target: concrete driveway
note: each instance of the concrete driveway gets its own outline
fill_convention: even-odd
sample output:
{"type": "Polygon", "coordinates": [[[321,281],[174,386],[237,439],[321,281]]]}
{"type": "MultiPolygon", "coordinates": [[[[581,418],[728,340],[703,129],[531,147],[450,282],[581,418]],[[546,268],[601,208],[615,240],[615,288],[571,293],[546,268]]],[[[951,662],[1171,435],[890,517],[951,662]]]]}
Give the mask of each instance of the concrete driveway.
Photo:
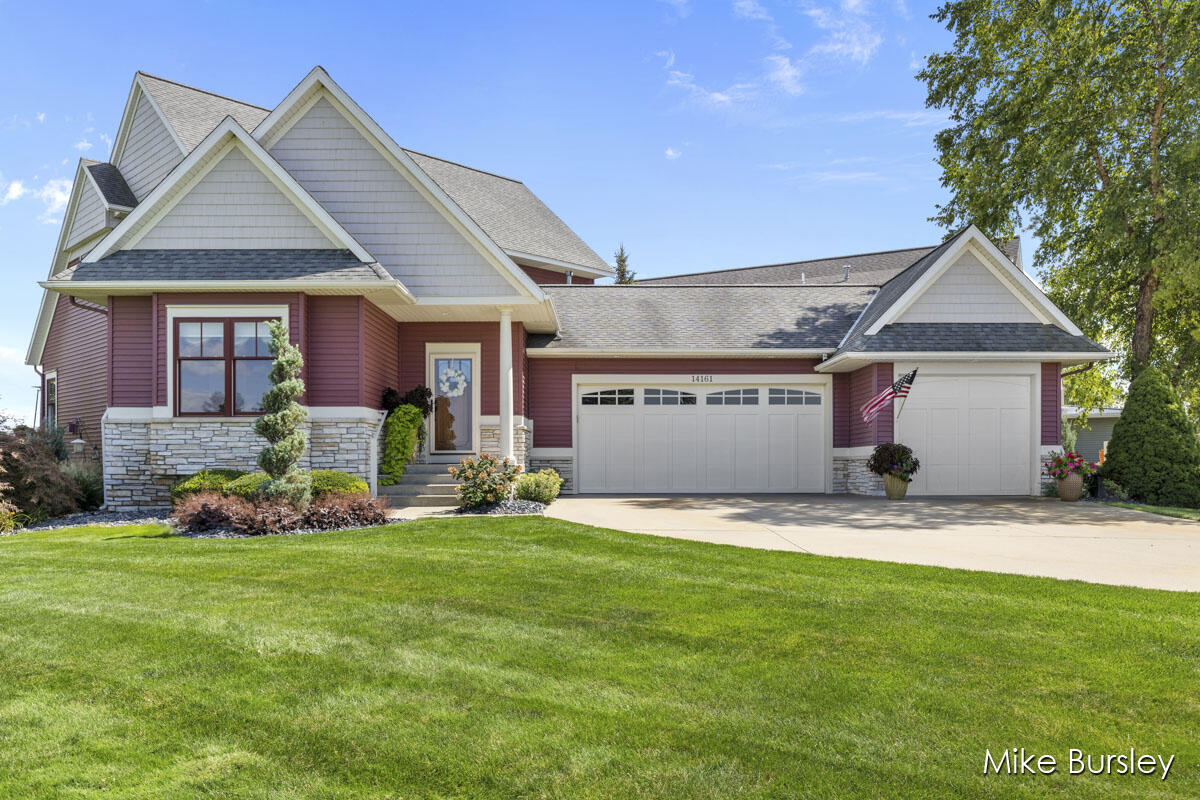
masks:
{"type": "Polygon", "coordinates": [[[937,498],[891,502],[884,499],[839,495],[801,495],[629,497],[584,495],[559,497],[546,514],[569,521],[634,532],[740,546],[1049,577],[1174,590],[1200,591],[1200,523],[1091,504],[1032,498],[974,499],[937,498]]]}

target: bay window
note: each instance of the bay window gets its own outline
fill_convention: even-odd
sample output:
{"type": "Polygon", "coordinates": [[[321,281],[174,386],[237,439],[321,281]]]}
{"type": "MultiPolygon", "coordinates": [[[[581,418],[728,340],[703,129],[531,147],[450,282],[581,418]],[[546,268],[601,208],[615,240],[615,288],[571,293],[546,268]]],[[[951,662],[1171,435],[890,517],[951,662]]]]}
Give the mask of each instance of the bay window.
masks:
{"type": "Polygon", "coordinates": [[[268,376],[273,362],[268,348],[270,340],[268,320],[240,318],[216,319],[209,318],[193,319],[180,318],[174,320],[175,351],[176,414],[184,416],[216,416],[257,415],[262,413],[262,397],[271,386],[268,376]]]}

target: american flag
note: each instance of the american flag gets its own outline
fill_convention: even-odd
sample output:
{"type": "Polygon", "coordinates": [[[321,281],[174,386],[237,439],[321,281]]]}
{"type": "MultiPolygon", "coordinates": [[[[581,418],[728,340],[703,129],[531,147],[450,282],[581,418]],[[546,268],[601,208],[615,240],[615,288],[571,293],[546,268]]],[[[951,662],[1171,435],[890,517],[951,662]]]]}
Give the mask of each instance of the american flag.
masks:
{"type": "Polygon", "coordinates": [[[868,425],[872,423],[886,405],[895,398],[906,398],[917,374],[918,369],[913,369],[867,402],[861,407],[860,412],[864,421],[868,425]]]}

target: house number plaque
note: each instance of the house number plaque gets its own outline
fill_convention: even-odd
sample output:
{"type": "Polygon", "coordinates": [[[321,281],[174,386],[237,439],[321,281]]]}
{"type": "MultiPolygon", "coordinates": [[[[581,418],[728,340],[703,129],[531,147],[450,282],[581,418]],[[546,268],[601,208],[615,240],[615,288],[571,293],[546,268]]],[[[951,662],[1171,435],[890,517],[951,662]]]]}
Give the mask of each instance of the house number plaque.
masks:
{"type": "Polygon", "coordinates": [[[692,383],[713,383],[713,375],[692,375],[692,383]]]}

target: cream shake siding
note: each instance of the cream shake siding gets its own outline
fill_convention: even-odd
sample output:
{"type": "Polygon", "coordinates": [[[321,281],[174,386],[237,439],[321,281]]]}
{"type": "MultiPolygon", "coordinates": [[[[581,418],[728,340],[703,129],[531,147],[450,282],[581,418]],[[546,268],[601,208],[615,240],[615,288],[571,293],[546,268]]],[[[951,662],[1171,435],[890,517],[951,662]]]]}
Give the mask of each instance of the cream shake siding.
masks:
{"type": "Polygon", "coordinates": [[[1017,299],[1009,289],[971,253],[964,253],[959,260],[945,271],[896,321],[902,323],[947,323],[970,322],[1021,323],[1042,321],[1017,299]]]}
{"type": "Polygon", "coordinates": [[[70,247],[103,229],[106,225],[106,208],[100,196],[87,177],[81,173],[79,179],[82,183],[80,190],[80,196],[76,206],[70,232],[65,244],[70,247]]]}
{"type": "Polygon", "coordinates": [[[268,150],[297,181],[393,275],[418,297],[477,296],[512,296],[515,292],[511,285],[325,97],[321,98],[268,150]]]}
{"type": "Polygon", "coordinates": [[[321,232],[236,145],[214,165],[145,236],[136,242],[131,249],[250,249],[337,248],[335,244],[321,232]]]}
{"type": "Polygon", "coordinates": [[[117,166],[136,198],[141,202],[153,188],[185,157],[145,95],[139,99],[117,166]]]}

